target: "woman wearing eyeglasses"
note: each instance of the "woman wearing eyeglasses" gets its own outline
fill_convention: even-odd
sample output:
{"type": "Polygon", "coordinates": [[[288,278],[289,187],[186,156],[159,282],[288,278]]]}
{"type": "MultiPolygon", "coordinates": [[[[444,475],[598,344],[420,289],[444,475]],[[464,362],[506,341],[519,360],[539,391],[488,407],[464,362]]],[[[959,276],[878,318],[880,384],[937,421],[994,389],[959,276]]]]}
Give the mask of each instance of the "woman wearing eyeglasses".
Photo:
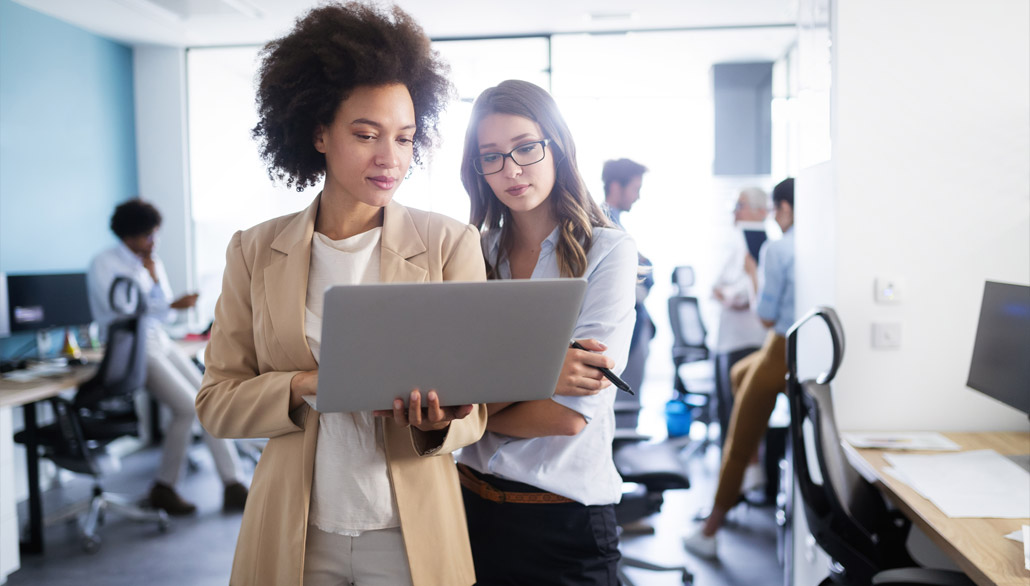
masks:
{"type": "Polygon", "coordinates": [[[618,374],[625,365],[634,323],[634,301],[638,259],[635,244],[625,232],[613,228],[588,192],[577,168],[574,141],[551,95],[529,82],[509,80],[483,92],[476,101],[466,135],[461,175],[471,201],[471,223],[483,230],[482,241],[489,279],[582,278],[589,282],[573,336],[588,350],[568,349],[553,399],[490,406],[486,433],[480,441],[463,449],[458,459],[478,585],[511,584],[617,584],[618,549],[614,505],[620,498],[621,480],[612,461],[615,389],[595,367],[608,367],[618,374]]]}

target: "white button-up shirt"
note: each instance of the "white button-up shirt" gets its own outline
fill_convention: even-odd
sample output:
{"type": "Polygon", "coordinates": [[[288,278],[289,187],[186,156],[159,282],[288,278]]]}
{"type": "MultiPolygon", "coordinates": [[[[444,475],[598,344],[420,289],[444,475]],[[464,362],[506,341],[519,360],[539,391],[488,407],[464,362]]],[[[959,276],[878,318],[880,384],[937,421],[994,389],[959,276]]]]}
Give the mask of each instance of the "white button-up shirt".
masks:
{"type": "MultiPolygon", "coordinates": [[[[172,295],[164,265],[158,257],[154,256],[155,269],[158,279],[157,284],[144,265],[141,258],[131,251],[122,241],[119,244],[98,254],[92,261],[87,274],[87,282],[90,306],[94,321],[99,324],[101,338],[106,337],[107,328],[111,321],[123,315],[127,311],[135,311],[135,305],[129,307],[116,303],[116,307],[112,307],[110,301],[110,289],[117,277],[127,277],[137,284],[146,307],[145,320],[148,337],[165,335],[162,325],[174,317],[174,310],[170,308],[172,295]]],[[[124,305],[127,301],[123,293],[119,298],[124,305]]]]}
{"type": "MultiPolygon", "coordinates": [[[[617,503],[621,496],[621,479],[612,461],[612,444],[615,426],[613,405],[618,391],[613,384],[596,395],[579,397],[553,396],[552,400],[582,415],[588,424],[576,436],[551,436],[523,439],[487,431],[480,441],[461,450],[459,461],[481,472],[524,483],[561,495],[586,505],[605,505],[617,503]]],[[[638,262],[636,245],[629,235],[618,229],[594,228],[592,245],[587,255],[587,267],[583,276],[588,284],[573,335],[574,339],[595,338],[609,346],[605,354],[616,362],[613,372],[620,373],[625,367],[635,319],[634,309],[638,262]]],[[[531,278],[556,278],[560,277],[555,248],[559,234],[557,228],[544,242],[531,278]]],[[[494,265],[502,278],[511,279],[511,271],[507,259],[498,260],[499,230],[484,232],[483,244],[487,262],[494,265]]]]}

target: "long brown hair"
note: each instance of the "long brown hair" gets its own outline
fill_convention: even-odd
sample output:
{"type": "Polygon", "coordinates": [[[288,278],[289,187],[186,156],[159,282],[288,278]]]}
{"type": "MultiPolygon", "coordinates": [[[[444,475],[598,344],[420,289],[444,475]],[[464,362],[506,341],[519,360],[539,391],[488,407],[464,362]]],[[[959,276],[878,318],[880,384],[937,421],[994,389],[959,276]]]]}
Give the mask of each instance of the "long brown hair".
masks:
{"type": "Polygon", "coordinates": [[[478,128],[481,121],[490,114],[508,114],[527,118],[539,124],[545,137],[551,140],[549,145],[555,166],[555,184],[548,198],[559,227],[559,237],[556,252],[560,274],[564,277],[580,277],[586,272],[587,254],[592,242],[593,228],[612,226],[600,208],[590,195],[578,170],[575,145],[569,129],[552,97],[545,90],[529,82],[518,80],[507,80],[481,93],[474,103],[470,122],[466,132],[461,170],[462,182],[471,200],[470,222],[481,230],[499,228],[501,232],[498,258],[486,258],[490,278],[497,278],[496,269],[501,257],[509,253],[512,243],[510,211],[495,195],[483,176],[475,171],[472,160],[479,154],[478,141],[478,128]]]}

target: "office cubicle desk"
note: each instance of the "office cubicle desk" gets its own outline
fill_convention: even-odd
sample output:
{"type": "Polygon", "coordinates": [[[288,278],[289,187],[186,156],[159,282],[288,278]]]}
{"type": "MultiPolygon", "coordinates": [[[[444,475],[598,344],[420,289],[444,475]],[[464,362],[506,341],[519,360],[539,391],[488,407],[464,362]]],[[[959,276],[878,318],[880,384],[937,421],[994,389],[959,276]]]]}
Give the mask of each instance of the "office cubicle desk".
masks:
{"type": "MultiPolygon", "coordinates": [[[[71,368],[69,372],[56,376],[41,377],[30,381],[16,381],[0,378],[0,413],[8,421],[11,415],[8,410],[17,407],[23,408],[26,443],[26,455],[29,504],[29,522],[27,534],[21,544],[21,553],[41,553],[43,549],[43,539],[42,534],[43,518],[38,466],[38,446],[36,442],[37,419],[36,404],[66,391],[73,390],[81,383],[93,376],[99,363],[99,353],[86,353],[91,360],[90,364],[71,368]]],[[[13,462],[8,462],[5,470],[0,472],[11,479],[9,489],[0,494],[0,499],[4,499],[0,510],[14,510],[16,497],[13,485],[13,462]]],[[[5,526],[0,529],[3,533],[1,537],[6,541],[12,537],[10,528],[5,526]]],[[[11,443],[13,439],[10,430],[0,437],[0,442],[11,443]]],[[[14,523],[13,536],[17,537],[17,515],[10,522],[14,523]]]]}
{"type": "MultiPolygon", "coordinates": [[[[843,441],[845,452],[849,460],[862,476],[880,488],[896,506],[940,547],[972,580],[981,585],[1025,586],[1030,583],[1030,570],[1025,570],[1022,544],[1008,539],[1003,536],[1020,529],[1023,524],[1030,524],[1030,519],[966,518],[949,518],[934,505],[903,482],[884,472],[889,466],[883,456],[885,449],[858,449],[843,441]]],[[[957,443],[963,450],[992,449],[1001,454],[1026,454],[1030,448],[1030,433],[1014,432],[990,432],[986,433],[943,433],[947,437],[957,443]]]]}
{"type": "MultiPolygon", "coordinates": [[[[41,494],[39,484],[38,453],[34,433],[37,428],[36,404],[64,392],[76,389],[78,385],[92,377],[103,357],[102,350],[86,350],[83,354],[89,361],[88,365],[73,367],[69,372],[56,376],[42,377],[28,381],[15,381],[0,377],[0,421],[10,421],[9,409],[22,407],[24,416],[23,428],[26,432],[26,469],[29,503],[29,521],[26,534],[20,544],[20,552],[26,554],[43,553],[43,516],[41,494]]],[[[0,539],[5,543],[13,543],[18,535],[17,527],[13,464],[7,457],[0,460],[0,475],[11,481],[0,492],[0,539]]],[[[190,356],[197,356],[207,344],[207,340],[176,340],[177,345],[190,356]]],[[[12,441],[13,430],[5,430],[0,438],[0,455],[10,453],[9,445],[12,441]]],[[[156,441],[159,435],[157,408],[151,411],[151,438],[156,441]]],[[[4,575],[0,567],[0,583],[4,575]]]]}

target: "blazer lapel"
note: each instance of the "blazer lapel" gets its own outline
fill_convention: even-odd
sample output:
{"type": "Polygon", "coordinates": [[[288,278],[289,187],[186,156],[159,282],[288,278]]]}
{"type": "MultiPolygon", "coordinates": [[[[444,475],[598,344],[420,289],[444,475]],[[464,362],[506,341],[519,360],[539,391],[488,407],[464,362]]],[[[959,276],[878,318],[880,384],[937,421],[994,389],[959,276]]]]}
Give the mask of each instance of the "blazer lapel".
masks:
{"type": "Polygon", "coordinates": [[[423,282],[428,280],[428,270],[410,261],[414,257],[425,253],[427,248],[407,208],[392,201],[385,207],[381,247],[380,281],[384,283],[395,282],[423,282]]]}
{"type": "Polygon", "coordinates": [[[272,242],[273,259],[264,270],[264,282],[269,316],[279,344],[294,367],[300,370],[315,370],[317,366],[306,340],[304,327],[307,284],[311,251],[311,242],[321,194],[319,194],[308,208],[295,216],[285,225],[272,242]]]}

